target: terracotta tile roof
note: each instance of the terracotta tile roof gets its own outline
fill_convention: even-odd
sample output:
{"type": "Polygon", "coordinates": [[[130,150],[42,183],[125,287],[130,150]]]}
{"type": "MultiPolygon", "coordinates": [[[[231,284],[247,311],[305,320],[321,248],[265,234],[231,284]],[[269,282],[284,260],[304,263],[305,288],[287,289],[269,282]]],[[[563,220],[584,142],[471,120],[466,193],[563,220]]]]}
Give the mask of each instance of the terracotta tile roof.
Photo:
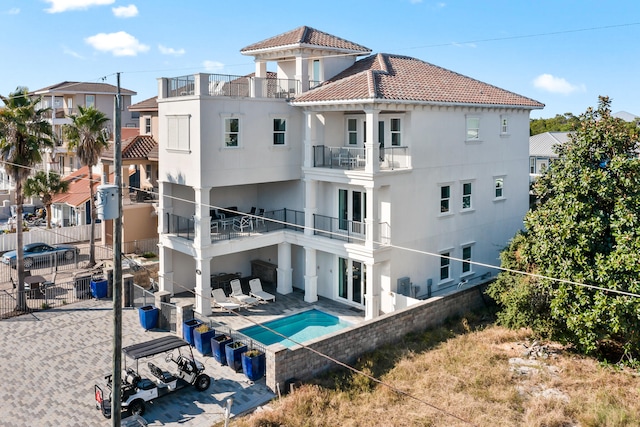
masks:
{"type": "Polygon", "coordinates": [[[121,128],[121,139],[124,140],[132,138],[138,135],[139,135],[139,128],[138,128],[125,127],[121,128]]]}
{"type": "Polygon", "coordinates": [[[370,53],[371,49],[352,42],[306,26],[302,26],[295,29],[250,45],[240,50],[241,53],[250,55],[252,52],[257,51],[282,47],[300,46],[316,46],[340,50],[366,53],[370,53]]]}
{"type": "Polygon", "coordinates": [[[363,100],[382,100],[452,104],[505,105],[532,108],[543,108],[544,104],[534,100],[423,61],[418,59],[399,55],[385,54],[376,54],[360,60],[350,67],[316,88],[294,98],[292,104],[334,101],[363,100]]]}
{"type": "MultiPolygon", "coordinates": [[[[113,85],[105,83],[79,82],[74,82],[66,81],[30,92],[31,95],[38,95],[55,93],[62,94],[82,93],[97,94],[117,94],[117,87],[113,85]]],[[[138,93],[127,89],[121,88],[121,94],[126,95],[135,95],[138,93]]]]}
{"type": "MultiPolygon", "coordinates": [[[[70,183],[68,192],[63,194],[59,194],[53,197],[52,203],[57,204],[65,204],[76,207],[80,206],[87,202],[90,198],[89,183],[89,168],[85,166],[63,178],[64,181],[69,181],[70,183]]],[[[97,174],[92,174],[94,191],[101,182],[101,177],[97,174]]]]}
{"type": "Polygon", "coordinates": [[[156,96],[139,102],[128,107],[129,111],[158,111],[157,95],[156,96]]]}
{"type": "MultiPolygon", "coordinates": [[[[158,144],[151,135],[138,135],[129,139],[123,140],[121,145],[122,149],[122,160],[144,160],[151,159],[150,154],[155,155],[156,160],[158,156],[158,152],[157,150],[158,144]]],[[[114,161],[114,143],[110,142],[108,147],[101,153],[101,158],[105,160],[114,161]]]]}

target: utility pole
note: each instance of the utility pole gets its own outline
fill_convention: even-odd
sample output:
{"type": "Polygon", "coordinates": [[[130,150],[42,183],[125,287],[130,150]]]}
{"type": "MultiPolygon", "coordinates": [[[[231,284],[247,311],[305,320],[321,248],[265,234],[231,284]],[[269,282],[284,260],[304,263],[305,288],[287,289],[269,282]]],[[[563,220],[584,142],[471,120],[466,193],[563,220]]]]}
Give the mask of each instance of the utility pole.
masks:
{"type": "Polygon", "coordinates": [[[112,376],[113,382],[111,404],[112,427],[121,427],[121,382],[122,332],[122,254],[122,187],[121,183],[122,167],[121,136],[121,100],[120,73],[117,72],[117,93],[115,101],[115,107],[114,172],[114,183],[117,187],[116,196],[119,215],[113,221],[113,260],[114,264],[113,287],[113,368],[112,376]]]}

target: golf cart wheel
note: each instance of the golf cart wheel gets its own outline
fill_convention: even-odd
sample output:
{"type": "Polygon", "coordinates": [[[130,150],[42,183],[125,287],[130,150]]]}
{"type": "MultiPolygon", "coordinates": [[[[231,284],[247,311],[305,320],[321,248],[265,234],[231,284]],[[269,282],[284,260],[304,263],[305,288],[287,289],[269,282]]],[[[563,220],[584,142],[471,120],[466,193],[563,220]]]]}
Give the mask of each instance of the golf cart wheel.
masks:
{"type": "Polygon", "coordinates": [[[200,391],[204,391],[208,389],[211,381],[209,376],[206,374],[199,374],[196,378],[194,385],[197,390],[200,391]]]}
{"type": "Polygon", "coordinates": [[[136,399],[129,404],[128,408],[131,415],[140,415],[140,416],[144,415],[145,411],[145,404],[144,400],[140,399],[136,399]]]}
{"type": "Polygon", "coordinates": [[[74,252],[72,251],[66,251],[64,254],[64,259],[68,261],[70,261],[74,259],[74,252]]]}
{"type": "Polygon", "coordinates": [[[26,269],[30,269],[33,265],[33,259],[29,258],[24,258],[24,268],[26,269]]]}

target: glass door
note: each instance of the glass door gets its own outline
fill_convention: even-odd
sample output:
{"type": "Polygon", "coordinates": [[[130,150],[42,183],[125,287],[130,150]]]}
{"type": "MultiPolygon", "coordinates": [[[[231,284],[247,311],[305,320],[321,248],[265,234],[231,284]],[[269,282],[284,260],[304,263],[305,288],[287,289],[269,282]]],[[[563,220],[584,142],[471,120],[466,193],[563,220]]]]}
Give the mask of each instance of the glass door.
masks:
{"type": "Polygon", "coordinates": [[[364,295],[366,292],[366,265],[360,262],[343,258],[339,258],[338,296],[341,298],[359,305],[363,305],[364,295]]]}

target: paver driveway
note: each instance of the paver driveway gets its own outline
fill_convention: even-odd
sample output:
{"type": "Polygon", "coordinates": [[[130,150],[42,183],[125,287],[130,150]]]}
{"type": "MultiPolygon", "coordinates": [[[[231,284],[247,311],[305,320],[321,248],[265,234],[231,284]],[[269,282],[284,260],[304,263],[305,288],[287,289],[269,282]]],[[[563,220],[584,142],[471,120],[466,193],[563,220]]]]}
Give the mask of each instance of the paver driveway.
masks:
{"type": "MultiPolygon", "coordinates": [[[[111,368],[112,328],[111,300],[87,300],[60,308],[0,321],[0,424],[4,427],[43,426],[67,427],[106,426],[110,424],[95,407],[93,385],[104,378],[111,368]]],[[[236,373],[226,366],[221,366],[211,357],[197,357],[205,364],[206,372],[213,378],[210,388],[203,393],[189,387],[148,404],[144,417],[150,425],[207,427],[222,419],[227,398],[233,398],[232,414],[239,414],[269,401],[274,395],[262,381],[252,383],[241,373],[236,373]]],[[[137,309],[123,309],[123,346],[145,341],[169,334],[165,332],[145,331],[139,324],[137,309]]]]}

